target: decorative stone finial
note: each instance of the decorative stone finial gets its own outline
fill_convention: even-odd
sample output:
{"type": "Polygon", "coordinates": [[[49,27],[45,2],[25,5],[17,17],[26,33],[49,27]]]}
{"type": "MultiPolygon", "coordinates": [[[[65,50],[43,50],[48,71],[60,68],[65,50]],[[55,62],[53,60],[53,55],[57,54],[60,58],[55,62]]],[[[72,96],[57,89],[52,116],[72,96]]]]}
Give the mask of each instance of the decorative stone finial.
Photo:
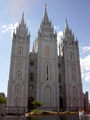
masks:
{"type": "Polygon", "coordinates": [[[47,6],[46,2],[45,4],[44,8],[45,6],[45,12],[47,8],[47,6]]]}
{"type": "Polygon", "coordinates": [[[25,24],[24,23],[24,13],[23,11],[22,16],[21,23],[25,24]]]}
{"type": "Polygon", "coordinates": [[[24,13],[23,11],[22,16],[24,19],[24,13]]]}
{"type": "Polygon", "coordinates": [[[44,13],[44,17],[43,22],[46,21],[44,22],[49,22],[47,11],[47,4],[44,5],[45,10],[44,13]]]}
{"type": "Polygon", "coordinates": [[[65,21],[65,29],[68,30],[69,29],[67,19],[65,21]]]}
{"type": "Polygon", "coordinates": [[[66,24],[68,24],[67,19],[65,20],[66,24]]]}

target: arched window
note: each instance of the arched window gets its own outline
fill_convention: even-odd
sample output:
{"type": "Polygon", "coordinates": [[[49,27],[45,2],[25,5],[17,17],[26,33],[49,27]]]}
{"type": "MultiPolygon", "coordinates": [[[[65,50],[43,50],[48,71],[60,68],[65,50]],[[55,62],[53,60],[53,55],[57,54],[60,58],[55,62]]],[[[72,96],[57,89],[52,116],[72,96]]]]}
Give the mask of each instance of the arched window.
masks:
{"type": "Polygon", "coordinates": [[[18,53],[21,57],[22,55],[23,49],[20,47],[18,53]]]}
{"type": "Polygon", "coordinates": [[[50,64],[48,62],[45,66],[46,75],[45,73],[46,77],[46,80],[49,81],[50,79],[50,64]]]}
{"type": "Polygon", "coordinates": [[[22,61],[20,60],[18,60],[17,65],[18,68],[21,68],[22,66],[22,61]]]}
{"type": "Polygon", "coordinates": [[[51,102],[51,90],[50,86],[46,86],[45,90],[46,88],[45,93],[46,91],[45,97],[46,95],[45,99],[45,103],[46,107],[50,106],[51,102]]]}
{"type": "Polygon", "coordinates": [[[17,79],[20,80],[21,78],[21,72],[19,70],[16,75],[17,79]]]}
{"type": "Polygon", "coordinates": [[[75,71],[75,64],[72,63],[71,68],[72,71],[75,71]]]}
{"type": "Polygon", "coordinates": [[[72,74],[72,82],[74,83],[78,82],[76,80],[76,75],[72,74]]]}
{"type": "Polygon", "coordinates": [[[19,97],[16,97],[15,100],[15,105],[16,107],[20,106],[20,101],[19,97]]]}
{"type": "Polygon", "coordinates": [[[49,67],[47,63],[47,71],[46,69],[47,73],[47,82],[48,80],[48,67],[49,67]]]}
{"type": "Polygon", "coordinates": [[[58,68],[61,68],[61,64],[59,62],[58,64],[58,68]]]}
{"type": "Polygon", "coordinates": [[[15,88],[15,92],[16,96],[20,95],[20,85],[18,84],[16,84],[15,88]]]}
{"type": "Polygon", "coordinates": [[[30,65],[33,66],[34,64],[33,60],[32,62],[31,60],[30,65]]]}
{"type": "Polygon", "coordinates": [[[74,86],[73,89],[73,96],[75,99],[78,93],[77,88],[77,87],[74,86]]]}
{"type": "Polygon", "coordinates": [[[70,52],[70,60],[74,60],[74,53],[72,52],[70,52]]]}
{"type": "Polygon", "coordinates": [[[46,45],[45,51],[46,53],[46,57],[49,57],[50,55],[50,49],[49,45],[46,45]]]}
{"type": "Polygon", "coordinates": [[[59,74],[58,79],[59,83],[62,83],[62,79],[61,74],[59,74]]]}
{"type": "Polygon", "coordinates": [[[29,80],[30,82],[34,82],[34,73],[29,73],[29,80]]]}

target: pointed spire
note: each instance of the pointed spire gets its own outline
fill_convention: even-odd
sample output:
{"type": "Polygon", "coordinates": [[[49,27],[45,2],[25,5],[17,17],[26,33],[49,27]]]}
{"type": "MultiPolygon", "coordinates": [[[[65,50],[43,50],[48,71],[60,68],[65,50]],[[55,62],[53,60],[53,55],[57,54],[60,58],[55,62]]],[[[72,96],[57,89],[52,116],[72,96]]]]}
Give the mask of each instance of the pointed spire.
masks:
{"type": "Polygon", "coordinates": [[[45,13],[47,10],[47,5],[46,2],[44,8],[45,6],[45,13]]]}
{"type": "Polygon", "coordinates": [[[34,41],[33,43],[32,51],[34,54],[34,41]]]}
{"type": "Polygon", "coordinates": [[[73,33],[73,40],[75,38],[73,33]]]}
{"type": "Polygon", "coordinates": [[[65,21],[65,28],[66,30],[69,29],[67,19],[65,21]]]}
{"type": "Polygon", "coordinates": [[[76,41],[78,41],[77,37],[76,36],[76,41]]]}
{"type": "Polygon", "coordinates": [[[47,11],[47,4],[44,5],[45,10],[44,15],[44,20],[45,22],[49,22],[47,11]]]}
{"type": "Polygon", "coordinates": [[[22,14],[21,24],[24,24],[24,11],[22,14]]]}

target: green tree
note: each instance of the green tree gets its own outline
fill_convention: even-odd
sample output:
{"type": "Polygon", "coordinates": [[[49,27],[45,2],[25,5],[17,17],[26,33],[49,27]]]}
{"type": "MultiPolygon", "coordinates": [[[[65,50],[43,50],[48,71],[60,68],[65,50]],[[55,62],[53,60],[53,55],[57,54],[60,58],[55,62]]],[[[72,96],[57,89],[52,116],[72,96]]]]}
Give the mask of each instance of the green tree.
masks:
{"type": "Polygon", "coordinates": [[[6,103],[6,99],[1,95],[0,96],[0,103],[4,103],[5,104],[6,103]]]}
{"type": "Polygon", "coordinates": [[[33,101],[32,104],[36,107],[42,106],[43,105],[42,102],[38,101],[33,101]]]}

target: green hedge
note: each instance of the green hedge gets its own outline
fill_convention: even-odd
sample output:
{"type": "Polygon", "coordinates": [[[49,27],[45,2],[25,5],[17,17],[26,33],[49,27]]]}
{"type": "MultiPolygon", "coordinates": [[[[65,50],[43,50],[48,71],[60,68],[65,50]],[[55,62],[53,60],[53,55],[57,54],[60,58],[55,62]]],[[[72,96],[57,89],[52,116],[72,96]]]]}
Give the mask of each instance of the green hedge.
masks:
{"type": "Polygon", "coordinates": [[[33,101],[32,104],[36,107],[42,106],[43,105],[42,102],[38,101],[33,101]]]}
{"type": "Polygon", "coordinates": [[[5,104],[6,103],[6,99],[1,95],[0,96],[0,103],[4,103],[5,104]]]}

